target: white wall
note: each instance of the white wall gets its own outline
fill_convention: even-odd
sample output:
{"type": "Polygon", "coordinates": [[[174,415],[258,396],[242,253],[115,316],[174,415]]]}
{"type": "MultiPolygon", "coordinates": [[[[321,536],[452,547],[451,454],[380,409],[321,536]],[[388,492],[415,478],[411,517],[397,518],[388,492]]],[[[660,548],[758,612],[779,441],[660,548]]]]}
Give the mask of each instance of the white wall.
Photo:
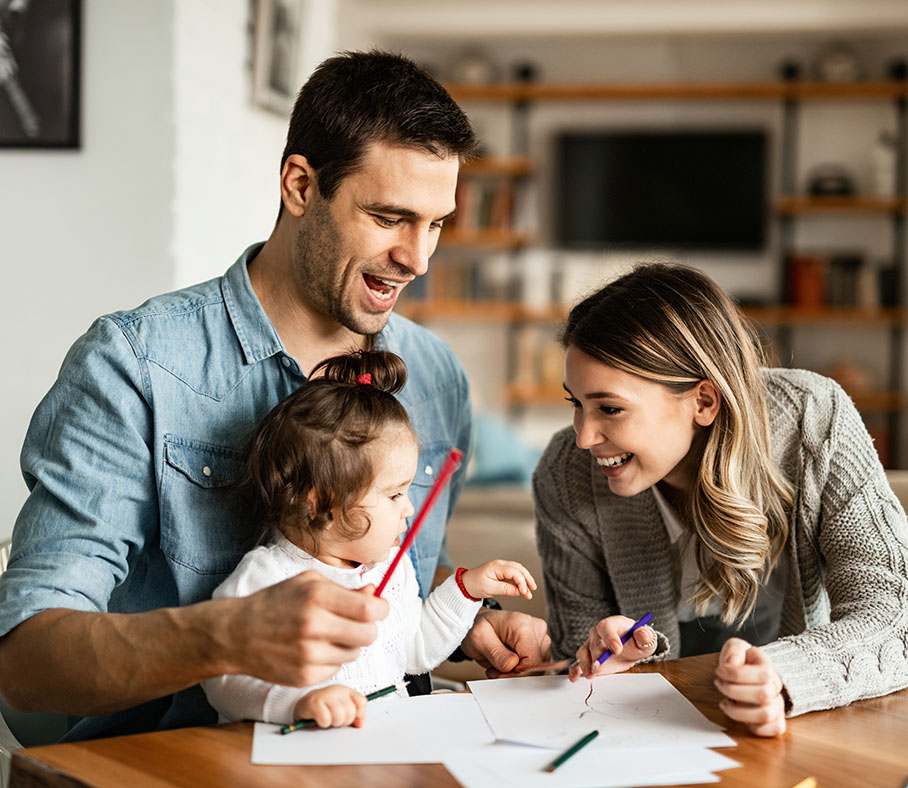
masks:
{"type": "Polygon", "coordinates": [[[466,40],[538,38],[541,34],[549,37],[666,35],[709,34],[765,34],[816,33],[849,35],[858,32],[885,32],[904,27],[908,19],[908,8],[903,0],[559,0],[458,0],[454,2],[429,2],[418,0],[342,0],[348,10],[343,16],[350,36],[380,38],[390,36],[428,37],[466,40]]]}
{"type": "Polygon", "coordinates": [[[75,151],[0,150],[0,232],[4,261],[3,286],[0,295],[0,334],[4,339],[2,404],[0,414],[0,539],[7,537],[27,492],[18,468],[19,451],[33,409],[53,381],[66,350],[99,314],[135,304],[170,287],[174,267],[170,249],[173,141],[172,122],[172,3],[168,0],[92,0],[83,4],[82,149],[75,151]]]}
{"type": "MultiPolygon", "coordinates": [[[[265,239],[272,229],[279,207],[279,172],[289,115],[266,110],[251,104],[251,53],[248,46],[248,0],[178,0],[175,6],[174,42],[175,124],[173,257],[175,261],[174,287],[181,287],[220,275],[251,243],[265,239]]],[[[297,83],[301,85],[314,67],[334,52],[335,0],[307,0],[302,21],[302,44],[297,83]]]]}
{"type": "Polygon", "coordinates": [[[287,123],[286,116],[251,107],[251,76],[247,32],[247,0],[178,0],[175,6],[174,43],[174,73],[175,155],[172,163],[174,182],[174,224],[172,241],[175,264],[174,287],[181,287],[220,275],[250,243],[266,238],[276,218],[279,200],[278,176],[287,123]]]}
{"type": "MultiPolygon", "coordinates": [[[[83,4],[83,148],[78,151],[0,151],[0,229],[8,272],[2,297],[2,336],[9,338],[5,367],[15,372],[15,383],[3,389],[0,423],[0,540],[8,537],[26,493],[17,462],[30,414],[52,383],[67,349],[99,314],[137,305],[150,296],[220,275],[250,243],[267,238],[277,214],[279,168],[288,117],[251,105],[248,0],[92,0],[83,4]]],[[[314,66],[335,50],[336,0],[307,0],[303,22],[304,47],[297,80],[301,84],[314,66]]]]}

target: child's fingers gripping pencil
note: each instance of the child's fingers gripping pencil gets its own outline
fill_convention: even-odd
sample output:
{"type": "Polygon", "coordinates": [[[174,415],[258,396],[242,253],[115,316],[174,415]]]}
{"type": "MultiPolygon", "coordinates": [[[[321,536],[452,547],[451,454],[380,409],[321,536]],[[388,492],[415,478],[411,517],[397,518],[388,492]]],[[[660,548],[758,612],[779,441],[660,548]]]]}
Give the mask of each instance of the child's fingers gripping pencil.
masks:
{"type": "Polygon", "coordinates": [[[425,518],[444,486],[459,466],[464,455],[458,448],[452,448],[443,467],[424,502],[388,570],[375,592],[375,596],[379,597],[390,579],[397,565],[410,546],[425,518]]]}
{"type": "MultiPolygon", "coordinates": [[[[391,693],[405,688],[410,683],[407,681],[402,681],[373,692],[366,695],[366,700],[371,701],[391,693]]],[[[314,719],[303,719],[288,725],[286,725],[279,729],[280,734],[288,734],[294,731],[309,728],[317,725],[314,719]]]]}

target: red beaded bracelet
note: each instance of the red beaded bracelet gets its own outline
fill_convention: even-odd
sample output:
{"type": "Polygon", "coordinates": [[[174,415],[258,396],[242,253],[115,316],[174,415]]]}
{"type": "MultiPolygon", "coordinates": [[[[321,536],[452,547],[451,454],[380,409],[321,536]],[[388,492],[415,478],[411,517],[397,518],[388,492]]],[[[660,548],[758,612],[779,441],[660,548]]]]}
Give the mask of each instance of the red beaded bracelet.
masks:
{"type": "Polygon", "coordinates": [[[462,580],[462,574],[469,570],[463,567],[461,567],[456,570],[455,577],[456,582],[459,588],[465,597],[474,602],[481,601],[481,598],[477,598],[471,595],[466,589],[462,580]]]}

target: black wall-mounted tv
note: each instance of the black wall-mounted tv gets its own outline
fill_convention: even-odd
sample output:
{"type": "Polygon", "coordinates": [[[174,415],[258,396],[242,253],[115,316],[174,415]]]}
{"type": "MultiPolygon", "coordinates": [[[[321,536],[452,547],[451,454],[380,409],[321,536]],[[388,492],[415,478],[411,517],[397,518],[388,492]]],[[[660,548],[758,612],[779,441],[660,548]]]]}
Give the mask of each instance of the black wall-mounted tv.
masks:
{"type": "Polygon", "coordinates": [[[763,130],[705,130],[671,131],[623,131],[563,133],[556,142],[557,191],[555,217],[556,244],[561,248],[587,249],[644,248],[722,250],[759,250],[765,247],[767,216],[767,134],[763,130]]]}

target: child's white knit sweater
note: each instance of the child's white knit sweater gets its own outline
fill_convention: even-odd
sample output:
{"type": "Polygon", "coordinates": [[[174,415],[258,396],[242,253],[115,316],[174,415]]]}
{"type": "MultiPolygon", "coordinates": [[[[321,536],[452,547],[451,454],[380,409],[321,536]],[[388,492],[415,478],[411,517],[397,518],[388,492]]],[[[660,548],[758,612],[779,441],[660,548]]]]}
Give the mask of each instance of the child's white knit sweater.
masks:
{"type": "MultiPolygon", "coordinates": [[[[343,684],[365,694],[400,681],[405,673],[418,674],[435,668],[455,650],[471,627],[480,604],[465,597],[452,576],[437,587],[424,602],[420,599],[414,569],[408,556],[404,555],[382,595],[390,604],[390,613],[384,620],[377,622],[378,634],[374,643],[362,649],[357,660],[346,664],[326,682],[308,687],[289,687],[269,683],[247,675],[225,675],[206,681],[202,685],[210,703],[219,713],[222,721],[250,719],[279,724],[292,723],[294,707],[299,699],[315,689],[333,684],[343,684]]],[[[381,582],[398,550],[394,547],[386,561],[376,565],[347,569],[330,566],[306,553],[278,534],[272,542],[248,552],[234,571],[214,592],[213,598],[246,596],[308,570],[315,570],[341,586],[354,589],[381,582]]]]}

